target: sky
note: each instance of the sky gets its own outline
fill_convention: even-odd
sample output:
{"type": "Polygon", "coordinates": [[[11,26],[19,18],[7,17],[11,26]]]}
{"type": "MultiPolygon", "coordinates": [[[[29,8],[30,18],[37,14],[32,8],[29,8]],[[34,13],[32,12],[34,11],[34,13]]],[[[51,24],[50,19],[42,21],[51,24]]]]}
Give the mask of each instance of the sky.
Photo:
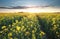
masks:
{"type": "Polygon", "coordinates": [[[0,7],[3,6],[53,6],[60,7],[60,0],[0,0],[0,7]]]}

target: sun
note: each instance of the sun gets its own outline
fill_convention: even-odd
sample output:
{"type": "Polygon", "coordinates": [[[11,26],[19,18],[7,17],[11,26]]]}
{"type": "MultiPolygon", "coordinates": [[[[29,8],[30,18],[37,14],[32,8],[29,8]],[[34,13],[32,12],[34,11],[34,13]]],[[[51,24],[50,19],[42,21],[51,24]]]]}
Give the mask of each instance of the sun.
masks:
{"type": "Polygon", "coordinates": [[[35,13],[39,13],[41,11],[37,8],[28,8],[23,11],[25,12],[35,13]]]}

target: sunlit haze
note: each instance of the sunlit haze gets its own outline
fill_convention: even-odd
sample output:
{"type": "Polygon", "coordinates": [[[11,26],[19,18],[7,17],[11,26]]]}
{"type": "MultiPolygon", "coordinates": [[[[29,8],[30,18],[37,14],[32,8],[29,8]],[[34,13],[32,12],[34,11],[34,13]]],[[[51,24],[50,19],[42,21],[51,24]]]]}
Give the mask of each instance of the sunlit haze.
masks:
{"type": "Polygon", "coordinates": [[[0,12],[30,12],[34,13],[45,12],[60,12],[60,8],[48,7],[43,8],[39,7],[40,8],[33,8],[21,9],[0,9],[0,12]]]}

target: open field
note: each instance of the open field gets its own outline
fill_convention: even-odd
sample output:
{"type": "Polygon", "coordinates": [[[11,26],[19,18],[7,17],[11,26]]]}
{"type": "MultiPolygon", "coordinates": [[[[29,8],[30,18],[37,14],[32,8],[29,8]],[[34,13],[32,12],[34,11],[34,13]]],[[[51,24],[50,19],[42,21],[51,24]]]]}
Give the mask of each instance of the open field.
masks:
{"type": "Polygon", "coordinates": [[[58,13],[0,13],[0,39],[60,39],[60,14],[58,13]]]}

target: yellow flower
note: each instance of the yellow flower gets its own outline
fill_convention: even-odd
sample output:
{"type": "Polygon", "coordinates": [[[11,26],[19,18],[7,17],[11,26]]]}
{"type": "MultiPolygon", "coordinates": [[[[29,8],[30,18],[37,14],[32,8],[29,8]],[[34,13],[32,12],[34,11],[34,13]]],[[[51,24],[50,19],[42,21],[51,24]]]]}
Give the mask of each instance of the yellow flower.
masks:
{"type": "Polygon", "coordinates": [[[53,24],[57,23],[56,22],[55,23],[56,19],[57,18],[52,18],[53,24]]]}
{"type": "Polygon", "coordinates": [[[16,23],[18,23],[18,20],[16,20],[16,23]]]}
{"type": "Polygon", "coordinates": [[[54,24],[53,30],[56,30],[57,28],[56,24],[55,26],[54,24]]]}
{"type": "Polygon", "coordinates": [[[26,31],[26,27],[23,31],[25,32],[26,31]]]}
{"type": "Polygon", "coordinates": [[[40,36],[46,35],[45,34],[42,30],[40,33],[40,36]]]}
{"type": "Polygon", "coordinates": [[[21,31],[24,31],[24,28],[26,27],[22,26],[21,29],[21,31]]]}
{"type": "Polygon", "coordinates": [[[13,33],[14,32],[17,30],[13,29],[13,33]]]}
{"type": "Polygon", "coordinates": [[[22,26],[22,29],[24,29],[24,26],[22,26]]]}
{"type": "Polygon", "coordinates": [[[55,24],[56,23],[54,19],[53,24],[55,24]]]}
{"type": "Polygon", "coordinates": [[[30,32],[26,32],[25,35],[30,35],[30,32]]]}
{"type": "Polygon", "coordinates": [[[34,31],[36,30],[32,30],[32,33],[36,32],[34,31]]]}
{"type": "Polygon", "coordinates": [[[56,32],[56,34],[59,34],[59,32],[56,32]]]}
{"type": "Polygon", "coordinates": [[[19,31],[21,27],[17,26],[16,25],[16,30],[18,30],[19,31]]]}
{"type": "Polygon", "coordinates": [[[53,22],[56,18],[52,18],[53,22]]]}
{"type": "Polygon", "coordinates": [[[14,39],[10,37],[9,39],[14,39]]]}
{"type": "Polygon", "coordinates": [[[35,34],[32,34],[32,39],[36,39],[35,34]]]}
{"type": "Polygon", "coordinates": [[[5,29],[6,27],[7,26],[2,26],[2,29],[5,29]]]}
{"type": "Polygon", "coordinates": [[[12,36],[12,35],[11,31],[9,34],[8,32],[8,36],[12,36]]]}
{"type": "Polygon", "coordinates": [[[31,26],[32,27],[33,27],[32,23],[31,26]]]}

